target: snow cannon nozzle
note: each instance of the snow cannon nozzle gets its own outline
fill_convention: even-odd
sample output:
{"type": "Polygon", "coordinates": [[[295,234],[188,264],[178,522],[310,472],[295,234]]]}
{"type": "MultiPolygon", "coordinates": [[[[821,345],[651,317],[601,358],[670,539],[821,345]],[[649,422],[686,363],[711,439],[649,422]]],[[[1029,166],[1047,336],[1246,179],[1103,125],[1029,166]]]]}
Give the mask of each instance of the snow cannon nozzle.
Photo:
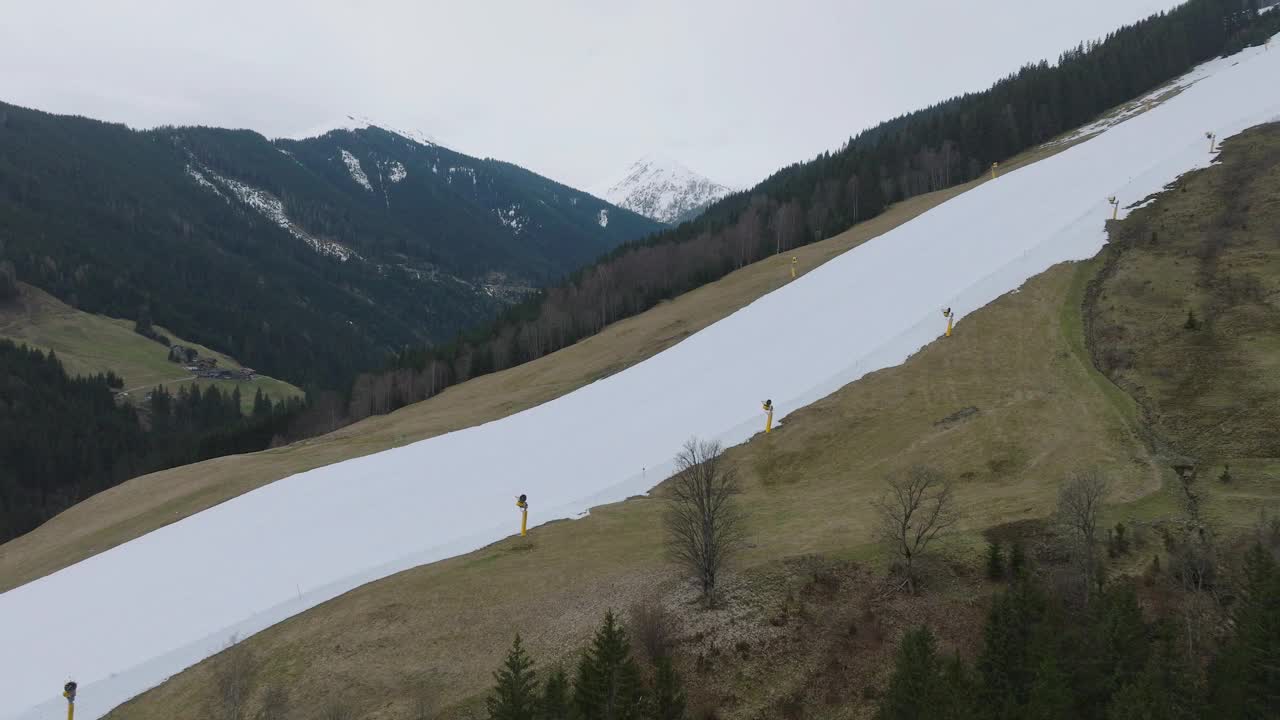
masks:
{"type": "Polygon", "coordinates": [[[64,691],[63,696],[70,702],[74,702],[76,696],[77,684],[75,681],[68,681],[64,686],[64,691]]]}

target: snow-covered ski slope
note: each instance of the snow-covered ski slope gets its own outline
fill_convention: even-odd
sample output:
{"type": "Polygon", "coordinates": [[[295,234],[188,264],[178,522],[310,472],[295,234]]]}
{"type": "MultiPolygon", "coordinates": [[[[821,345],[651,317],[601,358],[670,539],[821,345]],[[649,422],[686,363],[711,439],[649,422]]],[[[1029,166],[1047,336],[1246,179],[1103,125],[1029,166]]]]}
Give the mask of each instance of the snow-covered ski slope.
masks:
{"type": "Polygon", "coordinates": [[[80,681],[79,717],[93,718],[223,647],[232,635],[244,637],[361,584],[410,567],[469,551],[511,534],[519,525],[513,496],[528,493],[533,524],[579,515],[592,506],[643,492],[670,469],[669,460],[684,441],[694,435],[735,445],[762,429],[761,401],[771,397],[781,418],[870,371],[899,363],[943,332],[942,306],[951,306],[962,316],[984,305],[1058,262],[1092,257],[1103,245],[1109,195],[1128,205],[1156,192],[1182,172],[1209,164],[1207,130],[1223,138],[1280,116],[1280,52],[1255,49],[1201,67],[1184,93],[1065,152],[980,186],[813,271],[643,363],[536,408],[483,425],[289,477],[0,595],[0,718],[51,718],[63,712],[60,688],[68,678],[80,681]]]}

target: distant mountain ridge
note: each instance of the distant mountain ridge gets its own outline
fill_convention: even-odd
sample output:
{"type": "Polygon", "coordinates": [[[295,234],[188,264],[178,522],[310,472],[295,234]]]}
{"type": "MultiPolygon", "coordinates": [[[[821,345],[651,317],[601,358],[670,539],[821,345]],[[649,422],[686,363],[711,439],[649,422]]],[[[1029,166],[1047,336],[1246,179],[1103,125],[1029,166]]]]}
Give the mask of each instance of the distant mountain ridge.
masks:
{"type": "Polygon", "coordinates": [[[141,131],[80,117],[59,116],[0,103],[0,260],[12,261],[19,277],[86,311],[133,319],[146,304],[156,323],[300,386],[346,387],[355,373],[379,365],[387,354],[410,344],[441,342],[488,318],[533,287],[548,284],[624,242],[658,230],[658,223],[509,163],[467,156],[434,143],[427,135],[395,133],[372,125],[332,130],[316,138],[269,140],[256,132],[202,127],[164,127],[141,131]]]}
{"type": "Polygon", "coordinates": [[[597,195],[620,207],[626,208],[644,216],[667,225],[672,225],[692,219],[716,201],[732,193],[732,189],[694,172],[678,162],[660,155],[647,155],[630,165],[621,178],[597,188],[597,195]]]}

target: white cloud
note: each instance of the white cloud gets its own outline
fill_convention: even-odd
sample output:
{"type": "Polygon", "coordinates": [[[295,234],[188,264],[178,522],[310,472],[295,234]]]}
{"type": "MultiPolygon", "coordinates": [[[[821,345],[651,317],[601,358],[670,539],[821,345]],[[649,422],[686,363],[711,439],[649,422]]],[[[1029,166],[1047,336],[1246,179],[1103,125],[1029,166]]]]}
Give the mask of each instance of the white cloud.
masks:
{"type": "Polygon", "coordinates": [[[82,114],[142,126],[170,123],[249,127],[269,135],[290,135],[356,114],[427,132],[462,151],[509,160],[577,186],[592,185],[647,152],[663,151],[710,177],[731,184],[748,185],[784,165],[836,147],[861,127],[959,92],[981,88],[1025,61],[1056,56],[1061,49],[1177,3],[1172,0],[1000,0],[889,2],[878,0],[814,0],[762,3],[722,0],[629,3],[575,0],[489,2],[228,0],[214,3],[176,3],[169,0],[69,0],[53,3],[0,0],[0,100],[57,112],[82,114]]]}

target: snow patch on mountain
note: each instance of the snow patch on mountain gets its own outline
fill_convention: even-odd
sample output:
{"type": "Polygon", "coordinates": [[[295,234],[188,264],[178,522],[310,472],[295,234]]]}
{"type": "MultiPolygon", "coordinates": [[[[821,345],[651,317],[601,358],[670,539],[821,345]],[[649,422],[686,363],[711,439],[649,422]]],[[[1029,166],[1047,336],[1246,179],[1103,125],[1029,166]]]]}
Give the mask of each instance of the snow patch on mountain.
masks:
{"type": "Polygon", "coordinates": [[[389,166],[388,171],[388,178],[391,183],[399,183],[407,177],[407,171],[403,164],[398,161],[392,161],[389,166]]]}
{"type": "Polygon", "coordinates": [[[229,202],[225,195],[221,192],[215,184],[211,182],[198,170],[189,164],[186,167],[187,174],[195,180],[197,184],[211,190],[220,197],[229,202]]]}
{"type": "Polygon", "coordinates": [[[281,201],[269,192],[251,186],[236,180],[219,175],[206,168],[197,169],[188,165],[188,173],[202,186],[207,187],[219,195],[225,197],[219,190],[217,183],[225,188],[242,203],[257,211],[269,220],[309,246],[318,253],[336,258],[344,262],[354,257],[361,260],[360,254],[336,242],[315,238],[290,220],[281,201]],[[217,185],[206,177],[206,173],[215,180],[217,185]]]}
{"type": "Polygon", "coordinates": [[[352,179],[372,193],[373,189],[364,171],[358,158],[345,149],[340,149],[341,156],[343,161],[347,167],[352,179]]]}
{"type": "Polygon", "coordinates": [[[597,221],[600,227],[603,228],[607,227],[609,219],[607,209],[601,209],[599,212],[597,221]]]}
{"type": "Polygon", "coordinates": [[[473,168],[465,166],[459,167],[448,167],[448,182],[452,184],[453,175],[457,173],[469,176],[474,187],[478,182],[475,170],[473,168]]]}
{"type": "Polygon", "coordinates": [[[518,214],[519,208],[519,204],[513,204],[504,211],[500,209],[494,209],[495,214],[503,225],[511,230],[513,235],[518,235],[528,222],[528,218],[518,214]]]}
{"type": "Polygon", "coordinates": [[[656,155],[649,155],[632,164],[620,179],[597,189],[596,194],[611,203],[666,224],[675,224],[693,218],[709,205],[731,193],[732,189],[692,171],[676,161],[656,155]]]}

